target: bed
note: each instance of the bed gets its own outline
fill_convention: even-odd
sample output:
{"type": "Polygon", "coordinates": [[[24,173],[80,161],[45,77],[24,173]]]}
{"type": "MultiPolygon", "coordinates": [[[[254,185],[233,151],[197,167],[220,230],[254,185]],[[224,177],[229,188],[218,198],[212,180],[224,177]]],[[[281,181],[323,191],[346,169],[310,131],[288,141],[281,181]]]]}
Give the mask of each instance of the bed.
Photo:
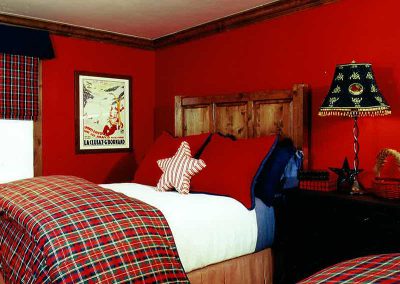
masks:
{"type": "MultiPolygon", "coordinates": [[[[297,84],[290,90],[265,91],[217,96],[199,97],[193,97],[179,96],[175,98],[175,136],[184,136],[207,132],[220,132],[233,135],[240,138],[251,138],[276,133],[280,133],[291,138],[298,149],[302,149],[304,153],[303,167],[308,169],[310,158],[310,115],[309,111],[310,103],[309,90],[307,85],[297,84]]],[[[187,275],[193,283],[272,283],[273,265],[271,248],[269,248],[255,254],[250,254],[191,272],[187,275]]]]}
{"type": "Polygon", "coordinates": [[[322,270],[307,278],[300,282],[306,284],[339,283],[399,283],[400,279],[400,254],[383,254],[381,255],[374,255],[361,257],[341,262],[337,264],[322,270]]]}
{"type": "MultiPolygon", "coordinates": [[[[175,97],[175,136],[183,137],[208,132],[213,133],[220,132],[233,135],[239,138],[252,138],[279,133],[292,139],[296,147],[304,152],[304,167],[309,167],[310,130],[309,125],[309,102],[308,87],[304,85],[294,85],[291,90],[278,90],[224,95],[195,97],[181,96],[175,97]]],[[[235,236],[223,252],[222,259],[217,249],[225,240],[217,237],[207,241],[207,234],[203,234],[204,243],[198,242],[197,250],[189,251],[195,246],[197,242],[185,243],[186,231],[181,229],[182,233],[175,233],[183,225],[186,230],[190,223],[184,222],[183,218],[173,219],[172,215],[185,214],[185,211],[176,211],[166,208],[161,210],[165,216],[173,232],[176,245],[180,258],[191,283],[272,283],[273,271],[273,265],[271,248],[255,249],[257,245],[257,215],[254,211],[261,210],[259,216],[272,209],[261,209],[263,204],[256,200],[256,204],[262,204],[252,211],[246,210],[235,218],[240,226],[226,226],[224,230],[228,231],[230,236],[235,236]],[[212,255],[212,260],[200,261],[194,256],[203,254],[212,255]],[[208,254],[205,248],[209,242],[215,243],[215,247],[208,254]],[[236,227],[244,228],[249,236],[245,237],[236,227]],[[251,245],[247,244],[250,238],[251,245]],[[186,247],[186,252],[181,248],[186,247]]],[[[143,185],[135,184],[113,184],[101,186],[103,188],[121,194],[127,195],[161,209],[166,200],[175,200],[177,193],[164,193],[160,202],[160,196],[143,185]],[[146,192],[151,192],[155,195],[150,197],[146,192]]],[[[224,214],[231,215],[228,208],[240,207],[240,204],[231,198],[219,196],[211,196],[204,194],[194,194],[188,196],[183,203],[177,206],[183,210],[186,205],[193,212],[196,207],[199,212],[194,218],[198,218],[196,224],[201,222],[201,213],[204,208],[204,198],[212,203],[225,204],[223,209],[207,212],[213,216],[224,214]]],[[[200,231],[193,226],[194,234],[200,235],[200,231]]],[[[203,221],[203,226],[210,226],[210,222],[203,221]]],[[[0,283],[5,282],[0,278],[0,283]]]]}

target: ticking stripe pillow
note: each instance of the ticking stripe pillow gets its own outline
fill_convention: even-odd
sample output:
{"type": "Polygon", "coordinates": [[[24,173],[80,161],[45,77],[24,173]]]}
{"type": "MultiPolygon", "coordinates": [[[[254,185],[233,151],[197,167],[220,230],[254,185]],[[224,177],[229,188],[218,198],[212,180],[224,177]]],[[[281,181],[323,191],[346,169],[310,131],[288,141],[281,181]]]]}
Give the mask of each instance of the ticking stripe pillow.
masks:
{"type": "Polygon", "coordinates": [[[157,185],[157,191],[166,191],[175,188],[179,193],[184,194],[188,194],[190,189],[190,183],[191,177],[200,172],[206,165],[204,161],[200,159],[196,159],[192,158],[191,152],[189,144],[185,141],[183,141],[174,156],[170,158],[158,160],[157,163],[163,173],[157,185]]]}

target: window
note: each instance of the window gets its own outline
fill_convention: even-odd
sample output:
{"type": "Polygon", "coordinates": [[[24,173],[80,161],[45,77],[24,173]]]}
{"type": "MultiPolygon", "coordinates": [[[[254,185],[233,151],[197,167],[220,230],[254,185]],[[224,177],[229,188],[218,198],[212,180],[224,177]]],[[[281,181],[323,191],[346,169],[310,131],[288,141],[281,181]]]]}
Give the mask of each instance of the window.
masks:
{"type": "Polygon", "coordinates": [[[33,121],[19,120],[4,120],[0,119],[0,131],[1,135],[0,144],[0,183],[2,183],[25,178],[33,177],[34,172],[33,161],[33,121]]]}

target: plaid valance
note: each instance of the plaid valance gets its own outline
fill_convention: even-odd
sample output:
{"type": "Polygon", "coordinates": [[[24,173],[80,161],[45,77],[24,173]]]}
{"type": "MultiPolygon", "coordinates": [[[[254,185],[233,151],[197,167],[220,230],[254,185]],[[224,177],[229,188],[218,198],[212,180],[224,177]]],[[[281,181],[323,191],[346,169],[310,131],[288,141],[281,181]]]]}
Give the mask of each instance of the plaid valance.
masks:
{"type": "Polygon", "coordinates": [[[0,118],[5,119],[32,120],[36,120],[38,115],[39,72],[39,59],[35,57],[5,54],[3,52],[0,56],[0,118]]]}

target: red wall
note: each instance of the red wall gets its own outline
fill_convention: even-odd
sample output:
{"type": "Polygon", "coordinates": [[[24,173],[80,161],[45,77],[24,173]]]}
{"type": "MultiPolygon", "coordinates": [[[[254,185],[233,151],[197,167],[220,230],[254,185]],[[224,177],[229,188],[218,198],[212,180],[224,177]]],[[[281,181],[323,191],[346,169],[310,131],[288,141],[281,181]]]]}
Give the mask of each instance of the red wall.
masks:
{"type": "Polygon", "coordinates": [[[153,127],[154,123],[153,114],[155,99],[155,53],[151,51],[145,51],[131,48],[96,42],[58,36],[52,36],[52,40],[55,51],[56,59],[42,61],[43,87],[43,174],[47,175],[54,174],[66,174],[79,176],[97,183],[130,180],[136,167],[136,160],[140,160],[148,146],[153,140],[153,127]],[[74,129],[74,70],[126,75],[132,76],[133,80],[133,153],[75,154],[74,129]]]}
{"type": "Polygon", "coordinates": [[[317,117],[317,111],[331,84],[335,64],[353,61],[372,63],[379,87],[392,108],[392,115],[384,118],[360,118],[361,168],[372,169],[377,151],[385,146],[400,149],[400,140],[397,134],[400,104],[397,93],[400,76],[400,31],[397,20],[400,2],[396,0],[377,1],[373,0],[342,0],[335,3],[252,25],[181,45],[152,52],[102,43],[59,36],[52,36],[56,59],[43,61],[43,174],[68,174],[80,176],[98,183],[130,180],[137,165],[153,140],[153,134],[158,135],[164,128],[173,132],[173,96],[180,94],[199,95],[278,88],[290,88],[293,83],[308,83],[312,88],[312,160],[314,168],[325,168],[329,166],[340,166],[345,155],[352,159],[352,120],[347,118],[317,117]],[[74,70],[129,75],[133,76],[133,118],[134,152],[130,154],[125,153],[76,155],[74,147],[74,70]]]}
{"type": "Polygon", "coordinates": [[[392,107],[392,115],[384,118],[361,118],[359,122],[361,147],[360,154],[362,169],[372,169],[377,152],[383,147],[392,147],[400,150],[399,120],[400,112],[399,90],[400,74],[400,35],[398,10],[400,9],[400,1],[396,0],[378,1],[374,0],[342,0],[338,2],[259,23],[177,46],[164,49],[156,52],[156,96],[155,135],[164,129],[173,130],[173,95],[201,95],[278,88],[291,88],[293,83],[308,83],[312,89],[312,158],[313,168],[326,168],[330,166],[340,166],[347,155],[352,162],[352,120],[348,118],[324,117],[317,117],[318,109],[328,91],[336,64],[349,62],[353,60],[372,63],[378,84],[384,96],[392,107]]]}

